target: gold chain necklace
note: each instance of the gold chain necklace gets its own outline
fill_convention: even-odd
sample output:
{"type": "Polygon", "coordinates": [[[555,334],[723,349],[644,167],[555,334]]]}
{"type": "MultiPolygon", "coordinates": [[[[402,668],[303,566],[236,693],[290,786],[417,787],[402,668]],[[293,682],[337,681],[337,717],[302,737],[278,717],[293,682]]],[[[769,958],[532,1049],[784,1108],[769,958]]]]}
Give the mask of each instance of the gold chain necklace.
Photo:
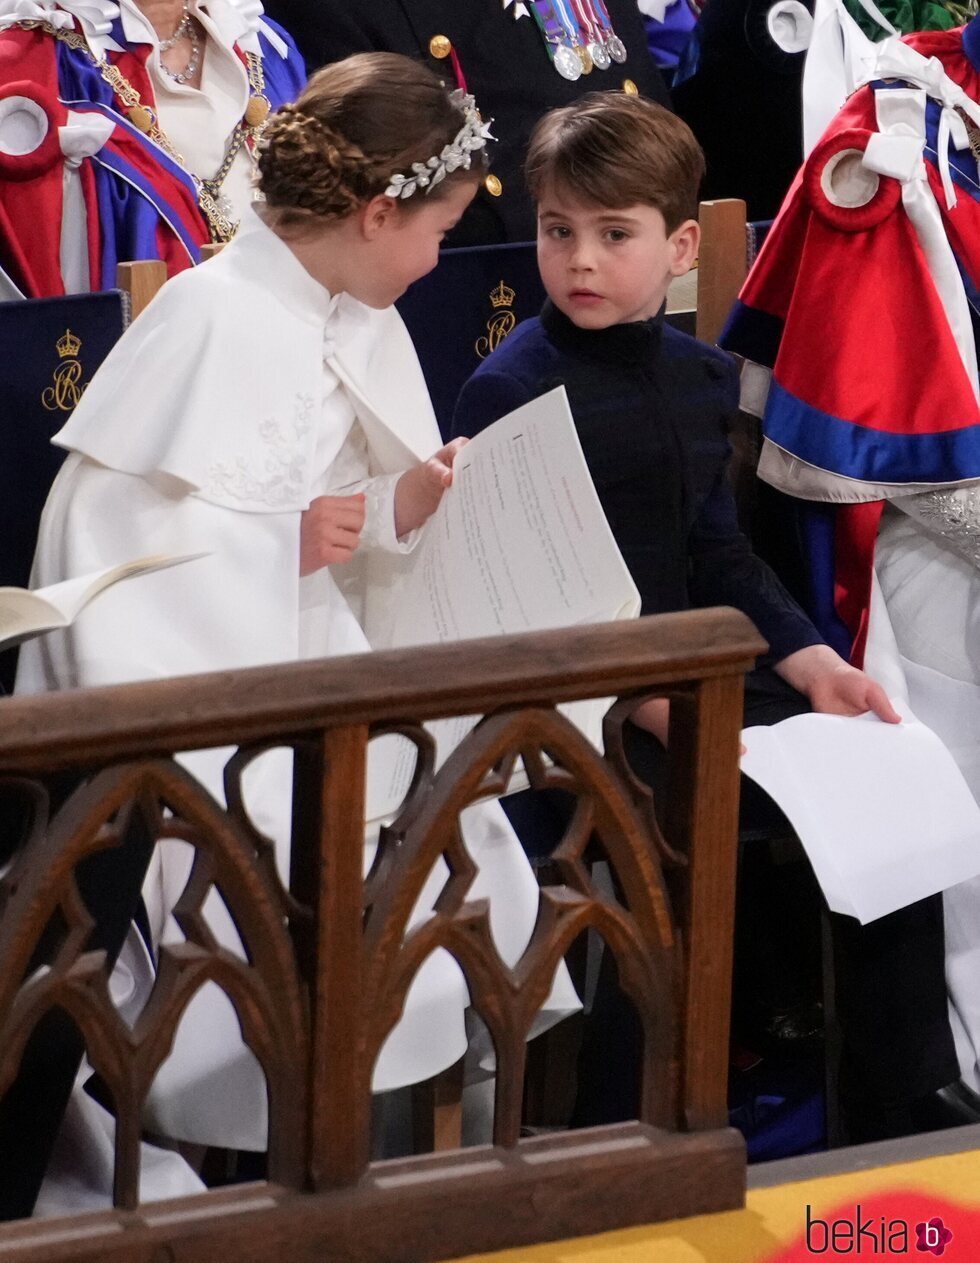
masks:
{"type": "Polygon", "coordinates": [[[205,180],[192,171],[160,126],[155,112],[144,104],[139,93],[114,64],[97,56],[80,33],[58,29],[39,21],[26,21],[18,24],[25,29],[40,29],[73,49],[86,52],[102,77],[118,98],[129,121],[152,140],[192,177],[195,186],[199,207],[208,225],[211,241],[223,243],[231,241],[239,225],[225,213],[220,204],[220,190],[239,152],[246,144],[254,162],[255,146],[264,128],[272,106],[265,92],[264,71],[261,56],[251,53],[245,53],[250,91],[249,101],[242,119],[236,125],[229,140],[222,163],[213,177],[205,180]]]}

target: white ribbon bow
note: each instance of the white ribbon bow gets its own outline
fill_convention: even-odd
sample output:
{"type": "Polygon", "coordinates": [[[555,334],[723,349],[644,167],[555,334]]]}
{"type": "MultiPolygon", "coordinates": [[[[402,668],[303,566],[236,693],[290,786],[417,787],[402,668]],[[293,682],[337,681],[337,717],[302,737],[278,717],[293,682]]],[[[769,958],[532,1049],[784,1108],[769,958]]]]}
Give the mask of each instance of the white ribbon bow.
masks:
{"type": "Polygon", "coordinates": [[[673,6],[678,0],[638,0],[638,7],[642,13],[660,23],[664,22],[667,9],[673,6]]]}
{"type": "Polygon", "coordinates": [[[229,45],[237,44],[243,51],[257,55],[261,54],[259,35],[263,36],[282,59],[288,59],[289,46],[263,18],[264,10],[260,0],[211,0],[209,7],[210,16],[229,45]]]}
{"type": "MultiPolygon", "coordinates": [[[[970,310],[961,276],[926,171],[923,155],[926,141],[925,112],[929,93],[923,88],[881,88],[875,92],[875,106],[879,131],[871,137],[863,159],[864,166],[871,170],[900,180],[903,206],[921,247],[965,372],[974,392],[978,393],[977,351],[970,310]]],[[[949,145],[940,138],[940,148],[944,153],[949,145]]],[[[935,77],[935,69],[930,67],[929,74],[935,77]]]]}
{"type": "Polygon", "coordinates": [[[97,57],[104,58],[108,50],[119,50],[119,45],[111,37],[112,24],[120,12],[118,5],[109,0],[0,0],[0,29],[28,21],[41,21],[58,30],[71,30],[76,19],[92,51],[97,57]]]}
{"type": "Polygon", "coordinates": [[[43,21],[59,30],[73,27],[74,21],[70,14],[57,8],[52,0],[0,0],[0,29],[26,21],[43,21]]]}
{"type": "Polygon", "coordinates": [[[947,76],[941,62],[936,57],[926,58],[893,36],[879,46],[868,79],[902,79],[922,89],[942,106],[937,137],[937,157],[947,208],[952,209],[958,203],[950,170],[949,153],[950,142],[960,151],[970,146],[967,130],[958,109],[967,115],[980,128],[980,105],[973,101],[962,88],[947,76]]]}
{"type": "Polygon", "coordinates": [[[35,0],[0,0],[0,28],[27,21],[41,21],[57,29],[71,29],[76,18],[86,34],[92,33],[98,36],[109,35],[114,20],[119,16],[119,7],[110,0],[35,0]]]}
{"type": "Polygon", "coordinates": [[[116,128],[110,119],[98,114],[73,112],[68,113],[68,125],[58,128],[60,147],[66,161],[66,165],[74,169],[79,167],[84,159],[92,156],[101,150],[116,128]]]}

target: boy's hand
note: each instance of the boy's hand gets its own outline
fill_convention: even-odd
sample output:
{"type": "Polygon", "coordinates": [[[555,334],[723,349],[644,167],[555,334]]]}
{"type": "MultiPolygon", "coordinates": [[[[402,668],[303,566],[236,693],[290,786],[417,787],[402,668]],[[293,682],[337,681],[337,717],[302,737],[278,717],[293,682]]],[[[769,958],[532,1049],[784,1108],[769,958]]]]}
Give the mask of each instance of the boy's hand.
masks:
{"type": "Polygon", "coordinates": [[[423,524],[437,508],[446,489],[452,482],[452,468],[455,457],[469,439],[460,437],[441,448],[427,461],[403,474],[396,485],[395,498],[395,521],[396,535],[400,538],[423,524]]]}
{"type": "MultiPolygon", "coordinates": [[[[668,743],[669,721],[669,699],[655,698],[642,703],[630,716],[631,721],[638,726],[646,730],[656,737],[665,748],[668,743]]],[[[745,755],[746,747],[740,743],[740,755],[745,755]]]]}
{"type": "Polygon", "coordinates": [[[796,652],[776,664],[775,671],[796,689],[807,696],[815,712],[850,716],[854,716],[871,711],[886,723],[901,723],[901,717],[891,704],[883,688],[863,672],[848,664],[827,645],[815,645],[796,652]]]}
{"type": "Polygon", "coordinates": [[[300,540],[300,576],[306,576],[328,565],[347,563],[357,547],[365,519],[365,497],[362,492],[351,496],[321,496],[312,501],[309,508],[302,513],[300,540]]]}
{"type": "Polygon", "coordinates": [[[668,739],[669,719],[669,699],[661,698],[652,698],[644,702],[630,714],[630,718],[633,723],[651,733],[666,747],[668,739]]]}
{"type": "Polygon", "coordinates": [[[844,670],[823,674],[815,680],[808,695],[815,712],[853,716],[871,711],[884,722],[895,724],[901,722],[901,717],[892,705],[883,688],[862,671],[845,664],[844,670]]]}

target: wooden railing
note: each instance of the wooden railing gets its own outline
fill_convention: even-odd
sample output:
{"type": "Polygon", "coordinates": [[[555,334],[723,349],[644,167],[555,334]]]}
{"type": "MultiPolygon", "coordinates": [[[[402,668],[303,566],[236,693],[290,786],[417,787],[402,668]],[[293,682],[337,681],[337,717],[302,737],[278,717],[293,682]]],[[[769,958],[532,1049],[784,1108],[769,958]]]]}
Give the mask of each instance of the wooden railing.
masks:
{"type": "Polygon", "coordinates": [[[216,1260],[430,1260],[741,1205],[745,1175],[743,1143],[727,1126],[726,1093],[742,675],[763,646],[749,621],[732,610],[712,610],[503,639],[321,661],[0,702],[0,777],[36,781],[36,827],[4,880],[0,932],[0,1094],[11,1083],[28,1033],[48,1009],[60,1006],[78,1025],[117,1109],[116,1211],[61,1220],[21,1222],[0,1228],[0,1260],[207,1263],[216,1260]],[[140,1107],[190,997],[209,979],[228,993],[266,1076],[269,1101],[269,1181],[138,1207],[140,1107]],[[456,956],[497,1052],[494,1146],[370,1163],[371,1070],[419,965],[439,945],[456,956]],[[637,1122],[519,1140],[527,1031],[564,953],[590,926],[605,939],[645,1032],[640,1116],[637,1122]],[[466,902],[466,880],[448,883],[433,916],[406,934],[406,922],[424,878],[443,853],[457,877],[472,868],[457,826],[460,809],[504,783],[518,755],[536,785],[557,785],[578,797],[578,809],[553,860],[558,882],[542,887],[537,925],[520,964],[508,971],[494,951],[484,904],[466,902]],[[84,857],[117,843],[136,818],[148,838],[179,835],[196,847],[197,859],[182,902],[185,944],[162,951],[154,997],[132,1031],[120,1021],[107,996],[104,958],[86,949],[86,917],[72,873],[84,857]],[[362,878],[365,763],[369,739],[391,729],[410,735],[420,751],[420,772],[367,880],[362,878]],[[290,891],[279,885],[269,843],[256,832],[242,806],[241,775],[253,757],[275,745],[294,749],[294,821],[290,891]],[[668,798],[656,824],[649,791],[626,771],[620,732],[637,698],[652,695],[672,698],[668,798]],[[226,772],[226,812],[172,758],[176,750],[238,746],[226,772]],[[590,696],[619,696],[607,720],[605,760],[554,709],[557,703],[590,696]],[[421,721],[472,712],[487,716],[436,774],[421,721]],[[216,948],[193,915],[213,883],[235,918],[248,960],[216,948]],[[597,836],[617,880],[622,902],[595,888],[585,850],[597,836]],[[49,971],[32,970],[38,942],[56,914],[66,928],[49,971]],[[65,772],[76,786],[59,809],[44,813],[42,785],[65,772]]]}

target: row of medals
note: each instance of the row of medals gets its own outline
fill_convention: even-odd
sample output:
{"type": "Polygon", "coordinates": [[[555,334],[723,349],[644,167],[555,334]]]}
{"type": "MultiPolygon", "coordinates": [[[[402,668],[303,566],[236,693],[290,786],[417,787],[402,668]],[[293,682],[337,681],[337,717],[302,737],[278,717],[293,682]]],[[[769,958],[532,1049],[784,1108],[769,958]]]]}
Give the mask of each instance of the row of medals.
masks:
{"type": "Polygon", "coordinates": [[[628,54],[625,44],[613,31],[606,32],[603,39],[584,42],[575,42],[569,36],[563,21],[562,26],[566,33],[565,40],[554,45],[553,67],[565,78],[572,81],[592,72],[593,66],[603,71],[608,70],[613,63],[622,64],[626,62],[628,54]]]}
{"type": "Polygon", "coordinates": [[[555,47],[554,60],[555,69],[565,78],[572,81],[577,80],[581,75],[590,73],[594,66],[607,71],[613,62],[621,64],[627,60],[627,50],[621,39],[614,35],[602,43],[595,41],[586,44],[560,44],[555,47]]]}

